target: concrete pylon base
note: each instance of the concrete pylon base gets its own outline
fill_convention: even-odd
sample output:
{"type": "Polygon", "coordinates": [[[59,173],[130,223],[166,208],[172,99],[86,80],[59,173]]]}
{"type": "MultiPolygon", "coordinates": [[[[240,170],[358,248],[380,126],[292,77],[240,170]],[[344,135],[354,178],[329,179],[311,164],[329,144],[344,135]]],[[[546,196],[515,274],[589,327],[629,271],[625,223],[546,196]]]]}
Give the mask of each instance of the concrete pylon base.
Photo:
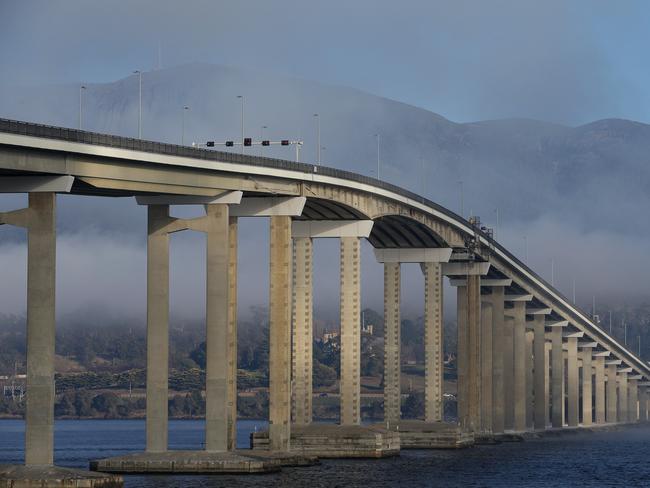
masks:
{"type": "MultiPolygon", "coordinates": [[[[332,424],[312,424],[305,426],[292,425],[291,430],[291,453],[296,453],[324,458],[380,458],[399,455],[400,449],[400,441],[399,434],[379,426],[360,426],[356,425],[344,426],[332,424]]],[[[256,432],[251,435],[251,446],[256,450],[268,449],[268,432],[256,432]]]]}
{"type": "Polygon", "coordinates": [[[317,463],[316,459],[293,454],[285,455],[272,455],[250,451],[211,452],[195,450],[171,451],[159,453],[153,453],[145,452],[91,461],[90,470],[112,473],[123,473],[128,474],[141,473],[192,474],[254,474],[276,472],[280,470],[282,466],[303,466],[317,463]]]}
{"type": "Polygon", "coordinates": [[[0,465],[0,488],[108,488],[123,488],[123,476],[53,466],[0,465]]]}
{"type": "Polygon", "coordinates": [[[397,422],[391,422],[388,426],[391,431],[399,434],[400,440],[400,445],[402,449],[456,449],[470,447],[475,443],[474,434],[463,430],[456,424],[441,422],[427,422],[420,420],[401,420],[397,422]]]}

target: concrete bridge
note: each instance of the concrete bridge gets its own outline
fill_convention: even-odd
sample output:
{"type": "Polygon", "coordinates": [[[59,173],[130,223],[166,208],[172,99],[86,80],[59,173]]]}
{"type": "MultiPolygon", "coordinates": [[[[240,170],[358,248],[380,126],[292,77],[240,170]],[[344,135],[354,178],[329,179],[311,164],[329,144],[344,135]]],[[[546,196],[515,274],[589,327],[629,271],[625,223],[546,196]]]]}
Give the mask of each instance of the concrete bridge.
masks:
{"type": "Polygon", "coordinates": [[[308,463],[313,456],[380,456],[396,454],[401,447],[436,447],[442,437],[458,443],[516,433],[647,421],[650,367],[605,332],[558,291],[471,222],[418,195],[379,180],[331,168],[258,157],[226,153],[0,119],[0,192],[29,194],[29,208],[0,214],[0,223],[25,227],[28,233],[27,344],[27,393],[25,466],[4,466],[4,480],[40,477],[89,479],[98,486],[119,482],[119,475],[71,471],[53,467],[53,435],[55,300],[56,194],[133,197],[148,209],[147,282],[147,366],[146,453],[101,461],[93,466],[103,472],[248,472],[278,469],[281,464],[308,463]],[[168,452],[168,418],[169,234],[189,229],[207,234],[206,364],[206,451],[168,452]],[[253,216],[267,216],[270,222],[270,429],[256,437],[254,451],[235,451],[236,396],[237,220],[253,216]],[[324,427],[312,423],[312,281],[312,241],[323,237],[340,240],[341,425],[324,427]],[[360,240],[365,238],[374,246],[376,259],[384,265],[385,372],[384,424],[360,426],[360,240]],[[419,263],[424,275],[425,421],[403,422],[400,418],[400,263],[419,263]],[[458,426],[443,424],[442,284],[446,276],[456,288],[458,309],[458,426]],[[205,216],[192,219],[172,218],[169,205],[204,204],[205,216]]]}

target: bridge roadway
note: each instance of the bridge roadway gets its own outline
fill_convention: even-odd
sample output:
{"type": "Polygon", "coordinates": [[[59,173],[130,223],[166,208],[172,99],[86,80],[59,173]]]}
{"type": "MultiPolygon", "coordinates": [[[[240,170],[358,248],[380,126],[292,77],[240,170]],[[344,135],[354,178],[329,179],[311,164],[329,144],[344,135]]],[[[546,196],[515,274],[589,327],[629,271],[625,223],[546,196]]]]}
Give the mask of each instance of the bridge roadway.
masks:
{"type": "Polygon", "coordinates": [[[443,420],[442,284],[445,275],[458,292],[458,424],[461,432],[480,437],[560,428],[647,421],[650,368],[603,330],[558,291],[476,225],[421,196],[373,178],[321,166],[173,145],[0,119],[0,192],[29,194],[29,208],[0,214],[0,223],[25,227],[28,232],[26,467],[53,466],[55,239],[56,194],[132,197],[148,207],[147,284],[147,384],[146,455],[167,455],[169,233],[190,229],[207,234],[206,387],[206,453],[227,453],[234,450],[236,409],[237,222],[241,217],[268,216],[270,221],[270,426],[267,443],[273,454],[308,449],[290,431],[306,432],[312,423],[312,283],[312,241],[318,238],[340,239],[341,305],[341,424],[349,428],[360,425],[360,239],[366,238],[374,247],[377,260],[384,265],[385,369],[384,414],[387,433],[400,422],[400,263],[420,263],[425,279],[425,427],[443,420]],[[202,203],[206,215],[195,219],[171,218],[169,206],[202,203]]]}

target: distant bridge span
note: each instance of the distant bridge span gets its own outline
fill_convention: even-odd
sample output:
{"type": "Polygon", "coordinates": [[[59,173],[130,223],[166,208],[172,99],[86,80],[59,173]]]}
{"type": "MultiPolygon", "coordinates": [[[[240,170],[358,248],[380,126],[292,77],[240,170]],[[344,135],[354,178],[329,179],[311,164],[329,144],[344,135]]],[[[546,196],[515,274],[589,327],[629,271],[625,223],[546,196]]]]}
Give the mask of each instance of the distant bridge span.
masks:
{"type": "Polygon", "coordinates": [[[255,215],[271,217],[271,319],[270,447],[280,451],[290,449],[290,424],[311,424],[311,334],[312,238],[337,237],[341,242],[341,424],[360,423],[359,238],[367,238],[385,268],[385,420],[400,421],[399,294],[400,262],[420,262],[425,276],[426,422],[442,421],[442,278],[446,275],[458,289],[459,334],[458,391],[459,423],[463,429],[480,434],[647,420],[647,387],[650,383],[650,367],[611,337],[562,294],[474,224],[426,198],[377,179],[322,166],[194,148],[0,119],[0,192],[30,193],[30,209],[0,214],[0,222],[27,227],[30,237],[28,291],[28,371],[37,372],[27,379],[28,395],[44,397],[28,402],[26,464],[52,464],[52,415],[42,410],[53,405],[54,243],[55,193],[135,198],[149,207],[148,273],[148,312],[147,451],[158,452],[167,450],[167,367],[168,233],[191,228],[208,234],[208,339],[206,449],[232,449],[236,402],[236,294],[237,218],[255,215]],[[169,205],[185,203],[206,204],[206,217],[195,219],[169,218],[169,205]]]}

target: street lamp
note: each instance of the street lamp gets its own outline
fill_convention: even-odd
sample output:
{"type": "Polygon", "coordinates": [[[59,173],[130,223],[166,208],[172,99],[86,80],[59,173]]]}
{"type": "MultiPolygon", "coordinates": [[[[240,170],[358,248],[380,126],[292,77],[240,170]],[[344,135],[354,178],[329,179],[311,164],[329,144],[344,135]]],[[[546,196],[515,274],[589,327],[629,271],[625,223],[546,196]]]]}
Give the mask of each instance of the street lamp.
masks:
{"type": "Polygon", "coordinates": [[[317,124],[317,164],[320,165],[321,163],[321,130],[320,117],[318,113],[315,113],[314,116],[316,118],[317,124]]]}
{"type": "Polygon", "coordinates": [[[140,70],[136,70],[132,73],[138,74],[139,80],[139,100],[138,121],[138,138],[141,139],[142,137],[142,73],[140,70]]]}
{"type": "MultiPolygon", "coordinates": [[[[261,141],[265,140],[264,139],[264,130],[268,128],[266,125],[262,125],[260,135],[261,133],[260,140],[261,141]]],[[[260,156],[262,156],[262,150],[263,146],[264,145],[260,144],[260,156]]]]}
{"type": "Polygon", "coordinates": [[[189,106],[184,106],[182,112],[182,130],[181,145],[184,145],[185,129],[185,121],[186,113],[189,109],[189,106]]]}
{"type": "Polygon", "coordinates": [[[245,101],[243,95],[238,95],[237,98],[242,100],[241,101],[241,152],[243,155],[244,151],[244,105],[245,101]]]}
{"type": "Polygon", "coordinates": [[[86,91],[86,86],[82,85],[79,88],[79,130],[83,129],[82,128],[82,94],[85,89],[86,91]]]}

